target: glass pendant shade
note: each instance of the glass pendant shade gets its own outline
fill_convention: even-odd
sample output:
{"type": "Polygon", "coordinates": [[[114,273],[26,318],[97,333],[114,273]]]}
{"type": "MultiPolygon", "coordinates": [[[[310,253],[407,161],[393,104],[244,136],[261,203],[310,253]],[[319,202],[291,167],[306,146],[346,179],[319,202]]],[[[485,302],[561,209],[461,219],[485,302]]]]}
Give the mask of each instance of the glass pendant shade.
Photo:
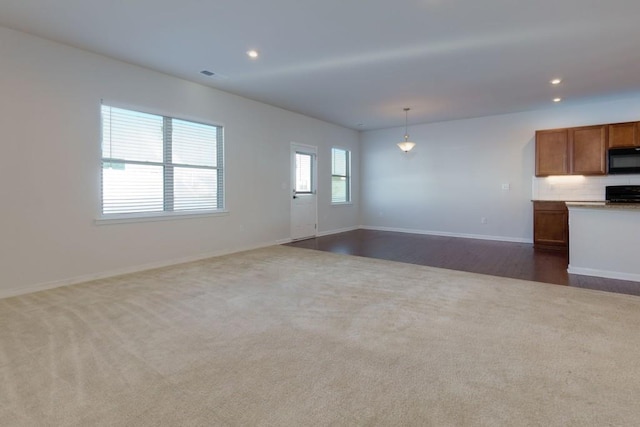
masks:
{"type": "Polygon", "coordinates": [[[416,145],[414,142],[408,141],[408,135],[405,135],[405,141],[398,143],[397,144],[400,149],[405,152],[405,153],[410,151],[416,145]]]}

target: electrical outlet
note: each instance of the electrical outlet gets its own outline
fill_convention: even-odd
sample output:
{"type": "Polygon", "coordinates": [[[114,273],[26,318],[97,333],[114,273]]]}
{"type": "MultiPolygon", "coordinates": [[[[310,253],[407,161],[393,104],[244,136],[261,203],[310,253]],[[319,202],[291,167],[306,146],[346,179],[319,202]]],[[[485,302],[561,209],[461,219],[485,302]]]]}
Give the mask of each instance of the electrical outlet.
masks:
{"type": "Polygon", "coordinates": [[[502,186],[502,190],[510,190],[510,183],[503,183],[502,186]]]}
{"type": "Polygon", "coordinates": [[[482,217],[480,221],[482,225],[483,224],[487,224],[487,222],[488,222],[486,217],[482,217]]]}

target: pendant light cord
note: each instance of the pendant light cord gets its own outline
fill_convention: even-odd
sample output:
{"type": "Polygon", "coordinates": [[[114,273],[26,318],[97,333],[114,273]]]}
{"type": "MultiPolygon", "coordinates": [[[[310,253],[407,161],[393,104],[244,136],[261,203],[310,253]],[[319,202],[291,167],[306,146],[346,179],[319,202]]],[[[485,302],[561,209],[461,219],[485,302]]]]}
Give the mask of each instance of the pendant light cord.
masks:
{"type": "Polygon", "coordinates": [[[409,136],[408,133],[408,110],[409,112],[410,108],[404,108],[405,114],[405,133],[404,138],[405,136],[405,141],[408,141],[409,136]]]}

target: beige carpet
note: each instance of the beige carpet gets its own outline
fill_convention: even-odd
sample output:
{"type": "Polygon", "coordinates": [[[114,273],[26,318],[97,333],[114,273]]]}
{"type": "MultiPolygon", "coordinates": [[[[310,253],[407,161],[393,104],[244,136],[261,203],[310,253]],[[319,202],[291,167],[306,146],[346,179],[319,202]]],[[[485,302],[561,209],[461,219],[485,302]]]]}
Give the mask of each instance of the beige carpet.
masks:
{"type": "Polygon", "coordinates": [[[422,426],[595,426],[640,425],[640,298],[636,297],[285,247],[264,249],[28,295],[0,300],[0,426],[76,425],[81,426],[259,426],[356,425],[379,426],[411,425],[422,426]]]}

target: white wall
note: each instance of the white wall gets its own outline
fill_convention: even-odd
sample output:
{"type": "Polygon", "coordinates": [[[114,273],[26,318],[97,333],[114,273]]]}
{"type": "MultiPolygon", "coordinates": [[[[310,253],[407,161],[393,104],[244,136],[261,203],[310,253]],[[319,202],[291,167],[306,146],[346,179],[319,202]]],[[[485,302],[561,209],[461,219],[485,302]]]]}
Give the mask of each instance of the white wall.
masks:
{"type": "Polygon", "coordinates": [[[0,121],[3,158],[0,168],[0,296],[25,292],[39,288],[173,261],[274,243],[290,236],[289,150],[291,141],[317,146],[319,175],[318,201],[319,233],[358,225],[358,136],[357,132],[125,63],[0,27],[0,121]],[[227,216],[98,226],[93,223],[99,212],[100,159],[99,130],[100,99],[150,111],[221,124],[225,126],[226,182],[227,207],[230,212],[227,216]],[[333,144],[353,151],[353,181],[354,205],[330,207],[330,149],[333,144]]]}
{"type": "Polygon", "coordinates": [[[397,230],[528,242],[532,241],[532,178],[534,174],[535,148],[535,130],[640,120],[640,95],[627,98],[580,105],[552,105],[545,110],[429,124],[409,126],[409,134],[417,146],[408,154],[402,153],[394,144],[403,138],[404,127],[365,132],[361,134],[361,225],[372,228],[397,230]],[[502,184],[510,184],[510,190],[502,190],[502,184]],[[481,224],[481,218],[486,218],[487,224],[481,224]]]}

